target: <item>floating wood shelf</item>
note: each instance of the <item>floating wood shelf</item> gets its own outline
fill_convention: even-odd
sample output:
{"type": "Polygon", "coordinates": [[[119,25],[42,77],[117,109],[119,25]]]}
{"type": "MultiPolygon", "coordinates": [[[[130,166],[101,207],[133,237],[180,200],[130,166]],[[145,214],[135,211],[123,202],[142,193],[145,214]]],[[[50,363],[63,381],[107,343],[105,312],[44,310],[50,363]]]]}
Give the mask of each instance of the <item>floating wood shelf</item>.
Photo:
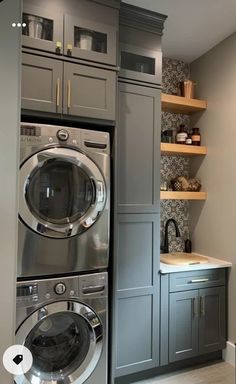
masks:
{"type": "Polygon", "coordinates": [[[166,112],[170,112],[178,114],[187,114],[189,115],[200,111],[204,111],[207,107],[207,102],[203,100],[193,99],[189,99],[184,97],[166,94],[162,93],[161,97],[162,105],[162,111],[166,112]]]}
{"type": "Polygon", "coordinates": [[[174,191],[162,191],[161,190],[160,195],[161,200],[170,200],[168,199],[174,200],[172,199],[181,200],[206,200],[207,196],[207,193],[205,192],[192,192],[174,191]]]}
{"type": "Polygon", "coordinates": [[[165,143],[161,143],[161,154],[166,155],[174,155],[191,156],[195,156],[206,155],[207,151],[207,148],[203,146],[184,145],[180,144],[165,143]]]}

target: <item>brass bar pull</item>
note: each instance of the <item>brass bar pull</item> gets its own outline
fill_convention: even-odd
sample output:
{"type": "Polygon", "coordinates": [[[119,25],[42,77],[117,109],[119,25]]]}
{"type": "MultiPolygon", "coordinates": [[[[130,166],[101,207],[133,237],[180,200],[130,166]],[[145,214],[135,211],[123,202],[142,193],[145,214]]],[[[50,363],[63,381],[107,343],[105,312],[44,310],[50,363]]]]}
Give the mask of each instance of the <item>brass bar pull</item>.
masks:
{"type": "Polygon", "coordinates": [[[200,312],[202,316],[205,316],[205,298],[206,297],[202,296],[200,298],[200,312]]]}
{"type": "Polygon", "coordinates": [[[56,89],[56,107],[58,108],[60,105],[60,78],[57,78],[56,89]]]}
{"type": "Polygon", "coordinates": [[[207,282],[210,280],[207,278],[204,278],[200,279],[194,279],[189,281],[188,283],[198,283],[207,282]]]}
{"type": "Polygon", "coordinates": [[[194,297],[196,298],[193,298],[193,317],[198,317],[198,297],[194,297]]]}
{"type": "Polygon", "coordinates": [[[71,106],[71,80],[68,80],[67,87],[68,94],[66,95],[68,96],[67,100],[67,104],[68,110],[71,106]]]}

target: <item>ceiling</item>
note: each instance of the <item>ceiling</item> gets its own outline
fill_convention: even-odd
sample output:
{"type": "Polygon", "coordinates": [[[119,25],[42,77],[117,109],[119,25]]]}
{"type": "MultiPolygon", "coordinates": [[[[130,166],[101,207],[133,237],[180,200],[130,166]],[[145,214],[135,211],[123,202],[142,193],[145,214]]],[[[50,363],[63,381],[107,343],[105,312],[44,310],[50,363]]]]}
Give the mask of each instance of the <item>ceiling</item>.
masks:
{"type": "Polygon", "coordinates": [[[236,0],[126,0],[124,2],[165,14],[168,18],[165,23],[165,28],[162,42],[163,48],[163,53],[165,57],[179,59],[189,63],[195,60],[230,35],[236,31],[236,0]]]}

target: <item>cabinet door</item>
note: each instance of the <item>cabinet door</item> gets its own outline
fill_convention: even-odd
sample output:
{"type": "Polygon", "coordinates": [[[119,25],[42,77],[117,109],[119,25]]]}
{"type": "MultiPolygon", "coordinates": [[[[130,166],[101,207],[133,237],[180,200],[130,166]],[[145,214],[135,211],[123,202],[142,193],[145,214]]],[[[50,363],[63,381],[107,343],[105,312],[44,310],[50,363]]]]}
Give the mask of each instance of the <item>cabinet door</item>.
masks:
{"type": "Polygon", "coordinates": [[[159,201],[160,197],[159,184],[160,129],[161,124],[160,120],[161,116],[160,107],[160,91],[155,89],[129,84],[119,83],[119,117],[117,132],[117,162],[116,166],[117,182],[117,209],[119,213],[144,213],[159,212],[159,201]]]}
{"type": "Polygon", "coordinates": [[[198,325],[199,321],[198,314],[198,307],[199,303],[198,298],[198,290],[193,290],[191,291],[172,293],[170,295],[169,320],[169,362],[172,362],[192,357],[198,354],[198,325]]]}
{"type": "Polygon", "coordinates": [[[69,63],[64,63],[64,99],[63,112],[70,115],[107,120],[115,120],[115,105],[116,83],[116,75],[113,71],[105,70],[87,66],[69,63]]]}
{"type": "Polygon", "coordinates": [[[158,274],[159,264],[159,214],[135,214],[133,215],[118,215],[117,224],[117,233],[115,254],[116,292],[116,303],[115,307],[113,329],[115,330],[113,342],[114,364],[114,369],[117,377],[156,367],[159,365],[159,278],[158,274]]]}
{"type": "Polygon", "coordinates": [[[125,44],[121,44],[120,53],[120,65],[121,69],[118,76],[126,78],[154,84],[161,84],[162,78],[162,55],[161,51],[154,51],[146,49],[136,46],[125,44]]]}
{"type": "Polygon", "coordinates": [[[57,113],[62,113],[62,84],[63,64],[59,61],[29,54],[23,54],[22,57],[22,108],[25,109],[57,113]]]}
{"type": "Polygon", "coordinates": [[[116,43],[118,27],[118,10],[88,1],[87,2],[79,1],[74,14],[70,15],[69,14],[65,15],[65,30],[64,53],[70,56],[101,63],[109,64],[115,66],[117,63],[117,43],[116,43]]]}
{"type": "Polygon", "coordinates": [[[25,22],[26,26],[25,28],[22,28],[22,45],[31,48],[40,50],[53,52],[62,53],[63,45],[63,12],[58,9],[56,2],[50,2],[47,0],[42,0],[38,1],[32,0],[24,0],[23,5],[23,22],[25,22]]]}
{"type": "Polygon", "coordinates": [[[226,338],[225,317],[226,319],[225,304],[225,287],[221,287],[209,288],[199,290],[200,302],[200,309],[199,332],[199,353],[206,353],[216,351],[225,348],[226,338]]]}

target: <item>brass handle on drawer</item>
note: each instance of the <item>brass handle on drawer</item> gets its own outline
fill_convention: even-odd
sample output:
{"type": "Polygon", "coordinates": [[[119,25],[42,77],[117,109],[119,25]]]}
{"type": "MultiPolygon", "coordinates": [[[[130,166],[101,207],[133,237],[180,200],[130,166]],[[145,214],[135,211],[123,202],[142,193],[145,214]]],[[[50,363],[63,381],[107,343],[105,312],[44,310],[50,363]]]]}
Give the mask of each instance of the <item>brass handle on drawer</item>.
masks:
{"type": "Polygon", "coordinates": [[[193,317],[198,317],[198,297],[194,297],[196,298],[193,298],[193,317]]]}
{"type": "Polygon", "coordinates": [[[56,106],[59,107],[60,105],[60,78],[57,78],[56,89],[56,106]]]}
{"type": "Polygon", "coordinates": [[[204,278],[200,279],[194,279],[189,281],[188,283],[198,283],[207,282],[210,280],[207,278],[204,278]]]}
{"type": "Polygon", "coordinates": [[[200,312],[202,316],[205,316],[205,298],[206,297],[202,296],[200,298],[200,312]]]}
{"type": "Polygon", "coordinates": [[[72,81],[68,80],[67,87],[67,93],[68,91],[67,96],[67,104],[68,110],[71,106],[71,82],[72,81]]]}

